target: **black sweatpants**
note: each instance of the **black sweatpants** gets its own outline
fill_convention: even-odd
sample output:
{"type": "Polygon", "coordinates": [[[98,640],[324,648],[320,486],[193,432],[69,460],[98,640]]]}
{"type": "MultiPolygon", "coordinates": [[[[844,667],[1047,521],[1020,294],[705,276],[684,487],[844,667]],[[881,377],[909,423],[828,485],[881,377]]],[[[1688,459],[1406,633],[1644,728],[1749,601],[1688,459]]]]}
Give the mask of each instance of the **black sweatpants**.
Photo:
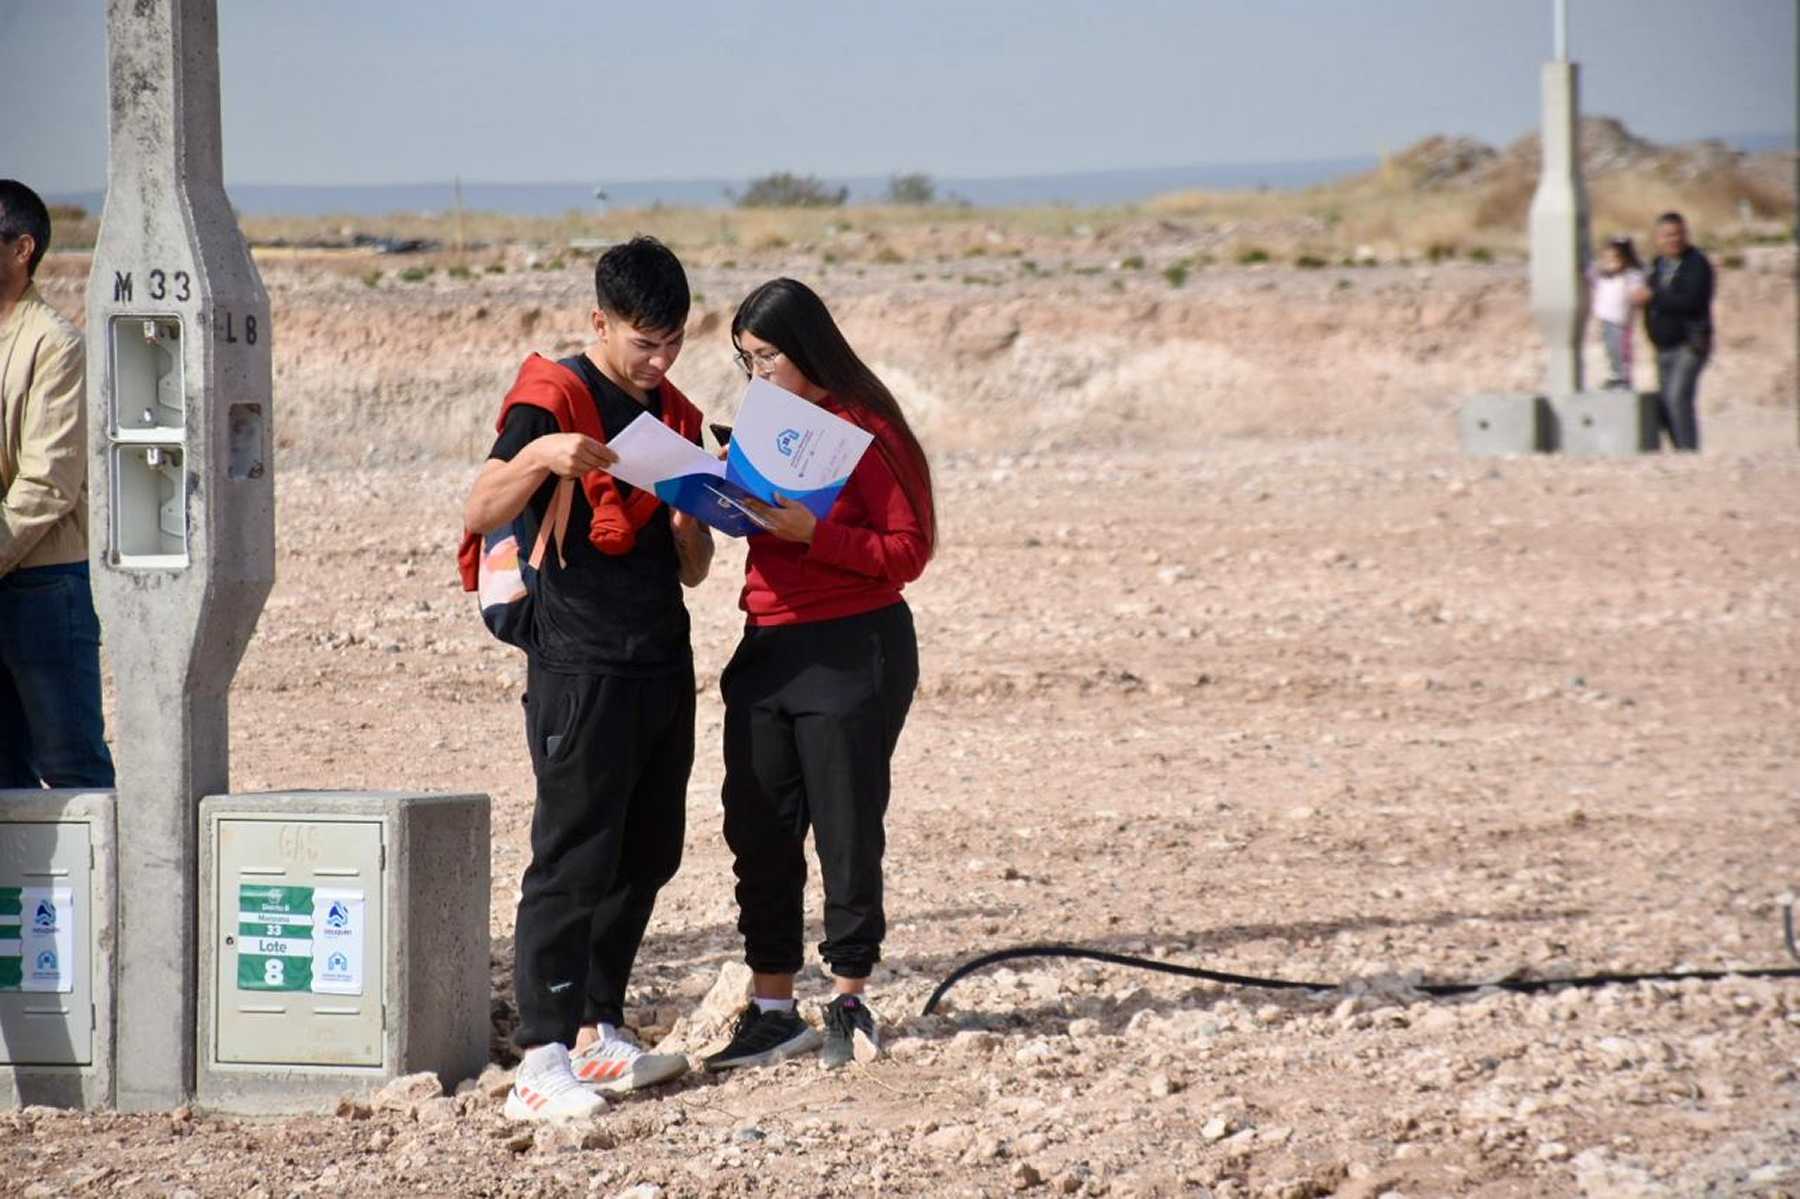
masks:
{"type": "Polygon", "coordinates": [[[532,859],[524,875],[515,928],[515,994],[521,1020],[514,1041],[522,1048],[556,1041],[571,1047],[578,1027],[600,1021],[621,1024],[625,989],[659,889],[675,874],[683,850],[686,788],[693,760],[695,699],[692,671],[652,678],[559,674],[530,663],[525,700],[527,736],[538,787],[531,833],[532,859]]]}
{"type": "Polygon", "coordinates": [[[902,602],[870,613],[834,620],[748,629],[720,681],[726,708],[724,731],[724,836],[733,853],[746,962],[758,973],[797,973],[803,964],[804,838],[813,829],[825,894],[823,957],[838,977],[867,978],[878,959],[885,930],[882,871],[892,758],[918,679],[917,644],[910,611],[902,602]]]}

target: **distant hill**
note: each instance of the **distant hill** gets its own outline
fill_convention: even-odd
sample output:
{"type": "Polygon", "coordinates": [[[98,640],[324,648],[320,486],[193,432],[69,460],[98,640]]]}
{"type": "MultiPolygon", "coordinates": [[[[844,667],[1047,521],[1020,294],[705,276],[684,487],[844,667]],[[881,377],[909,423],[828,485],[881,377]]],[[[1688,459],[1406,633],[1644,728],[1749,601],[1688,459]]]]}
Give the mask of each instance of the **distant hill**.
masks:
{"type": "MultiPolygon", "coordinates": [[[[1148,207],[1163,214],[1208,214],[1228,219],[1289,217],[1319,221],[1332,244],[1353,240],[1386,247],[1389,253],[1452,252],[1477,247],[1520,247],[1540,168],[1540,137],[1533,131],[1501,149],[1469,137],[1432,136],[1384,157],[1376,166],[1252,209],[1233,198],[1203,191],[1157,197],[1148,207]]],[[[1681,210],[1704,241],[1757,241],[1792,236],[1796,208],[1795,155],[1791,147],[1750,151],[1714,138],[1666,146],[1634,134],[1616,117],[1583,117],[1578,132],[1582,168],[1595,234],[1622,232],[1641,239],[1660,211],[1681,210]]]]}

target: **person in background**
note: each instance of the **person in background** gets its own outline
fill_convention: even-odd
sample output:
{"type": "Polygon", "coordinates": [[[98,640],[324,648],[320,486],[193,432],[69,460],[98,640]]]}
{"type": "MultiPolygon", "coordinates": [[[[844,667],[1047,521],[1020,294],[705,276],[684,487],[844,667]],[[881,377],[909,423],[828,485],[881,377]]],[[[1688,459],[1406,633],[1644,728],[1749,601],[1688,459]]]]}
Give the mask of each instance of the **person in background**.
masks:
{"type": "Polygon", "coordinates": [[[42,299],[33,279],[52,238],[48,207],[31,188],[13,179],[0,180],[0,788],[113,787],[115,770],[104,736],[99,657],[100,633],[89,577],[85,365],[83,336],[42,299]]]}
{"type": "Polygon", "coordinates": [[[902,588],[920,576],[935,548],[935,519],[929,464],[894,397],[852,350],[819,297],[802,283],[782,277],[760,286],[740,304],[731,332],[741,368],[862,427],[875,436],[824,520],[791,498],[752,508],[769,532],[750,536],[741,605],[748,617],[742,640],[720,679],[724,704],[724,836],[734,856],[740,929],[753,978],[752,1001],[737,1020],[729,1046],[705,1059],[708,1071],[770,1064],[820,1047],[821,1037],[796,1011],[795,977],[802,967],[806,832],[813,830],[823,883],[825,940],[818,947],[835,980],[824,1009],[822,1062],[828,1069],[881,1053],[879,1020],[864,994],[885,934],[883,863],[891,762],[918,680],[917,640],[902,588]]]}
{"type": "Polygon", "coordinates": [[[1679,213],[1667,212],[1658,219],[1654,234],[1658,252],[1634,298],[1645,307],[1645,324],[1656,353],[1659,382],[1658,399],[1660,428],[1667,433],[1675,450],[1698,452],[1700,441],[1697,417],[1697,378],[1710,357],[1714,334],[1711,310],[1715,284],[1713,268],[1704,253],[1690,244],[1685,221],[1679,213]]]}
{"type": "Polygon", "coordinates": [[[1599,324],[1609,366],[1609,377],[1602,386],[1607,389],[1630,389],[1632,382],[1632,329],[1637,306],[1635,295],[1646,279],[1629,236],[1616,236],[1608,241],[1589,273],[1593,312],[1599,324]]]}

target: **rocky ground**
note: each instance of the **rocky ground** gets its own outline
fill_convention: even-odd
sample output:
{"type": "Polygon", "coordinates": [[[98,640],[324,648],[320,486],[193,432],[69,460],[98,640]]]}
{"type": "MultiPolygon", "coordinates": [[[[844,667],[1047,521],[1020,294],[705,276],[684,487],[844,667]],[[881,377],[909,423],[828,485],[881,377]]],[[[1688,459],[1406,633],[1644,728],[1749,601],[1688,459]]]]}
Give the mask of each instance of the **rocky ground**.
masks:
{"type": "MultiPolygon", "coordinates": [[[[536,1132],[501,1121],[505,1061],[448,1097],[417,1080],[314,1116],[264,1122],[214,1114],[0,1113],[0,1159],[22,1194],[371,1195],[1027,1194],[1272,1196],[1800,1195],[1800,980],[1733,980],[1427,998],[1417,982],[1786,965],[1779,899],[1800,873],[1800,498],[1792,278],[1728,273],[1720,360],[1703,385],[1708,451],[1699,457],[1471,459],[1457,453],[1450,418],[1458,393],[1528,380],[1535,370],[1520,269],[1463,267],[1387,272],[1224,272],[1179,290],[1123,272],[994,286],[843,279],[845,323],[909,392],[936,451],[945,544],[911,597],[923,643],[923,682],[897,761],[889,856],[890,943],[874,994],[892,1035],[888,1059],[828,1075],[811,1062],[679,1084],[622,1100],[590,1127],[536,1132]],[[1026,959],[967,978],[929,1018],[923,1002],[955,965],[987,950],[1048,940],[1331,986],[1317,991],[1228,986],[1088,962],[1026,959]]],[[[518,275],[402,294],[300,269],[270,271],[283,397],[278,580],[233,691],[233,789],[315,786],[479,790],[493,796],[495,1035],[510,1027],[510,934],[530,810],[529,768],[518,728],[519,656],[488,638],[453,577],[456,523],[481,436],[466,432],[523,346],[553,347],[581,306],[580,283],[518,275]]],[[[641,958],[629,1016],[647,1039],[696,1053],[715,1037],[743,985],[718,808],[719,671],[734,644],[740,547],[693,596],[701,726],[684,869],[664,895],[641,958]]],[[[698,318],[689,392],[708,408],[728,391],[714,298],[698,318]]],[[[736,275],[700,273],[709,297],[741,291],[736,275]]]]}

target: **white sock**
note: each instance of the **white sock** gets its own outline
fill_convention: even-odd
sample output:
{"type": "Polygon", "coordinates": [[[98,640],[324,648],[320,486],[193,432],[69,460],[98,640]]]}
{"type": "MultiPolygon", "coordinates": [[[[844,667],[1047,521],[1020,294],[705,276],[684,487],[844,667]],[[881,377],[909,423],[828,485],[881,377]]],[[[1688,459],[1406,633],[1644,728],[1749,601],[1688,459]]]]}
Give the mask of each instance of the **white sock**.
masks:
{"type": "Polygon", "coordinates": [[[559,1057],[566,1061],[567,1049],[559,1043],[549,1043],[529,1050],[524,1056],[518,1071],[518,1075],[536,1077],[555,1071],[559,1057]]]}
{"type": "Polygon", "coordinates": [[[619,1031],[617,1027],[605,1022],[597,1022],[597,1040],[602,1043],[619,1039],[619,1031]]]}
{"type": "Polygon", "coordinates": [[[754,1003],[761,1012],[778,1011],[792,1013],[795,1009],[796,1001],[791,997],[785,999],[758,997],[753,998],[754,1003]]]}

